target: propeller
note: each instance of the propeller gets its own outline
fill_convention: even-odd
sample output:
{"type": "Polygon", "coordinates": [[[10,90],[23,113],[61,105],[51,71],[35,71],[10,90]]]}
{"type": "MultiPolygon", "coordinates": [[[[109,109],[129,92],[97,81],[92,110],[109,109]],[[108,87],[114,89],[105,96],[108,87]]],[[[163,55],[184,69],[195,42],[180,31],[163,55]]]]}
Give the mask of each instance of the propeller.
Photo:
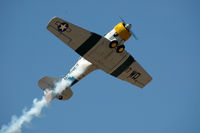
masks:
{"type": "Polygon", "coordinates": [[[138,39],[136,35],[135,35],[133,31],[131,31],[131,29],[132,25],[127,23],[120,17],[120,19],[123,23],[125,27],[132,35],[137,41],[138,39]]]}

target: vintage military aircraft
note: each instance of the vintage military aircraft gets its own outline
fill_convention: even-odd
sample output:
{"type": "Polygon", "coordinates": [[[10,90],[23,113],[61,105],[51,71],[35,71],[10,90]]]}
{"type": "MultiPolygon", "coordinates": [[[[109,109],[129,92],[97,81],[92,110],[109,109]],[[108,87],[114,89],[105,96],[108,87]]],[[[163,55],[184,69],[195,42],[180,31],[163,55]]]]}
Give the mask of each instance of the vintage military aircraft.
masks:
{"type": "MultiPolygon", "coordinates": [[[[84,77],[94,70],[101,69],[105,72],[111,75],[120,79],[128,82],[141,88],[148,84],[152,79],[152,78],[140,65],[125,49],[124,43],[133,35],[134,38],[137,39],[133,32],[131,32],[131,24],[128,24],[123,21],[115,26],[111,31],[107,33],[104,37],[100,35],[82,28],[60,18],[55,17],[47,24],[47,29],[51,32],[81,56],[77,63],[74,65],[70,71],[63,79],[72,81],[69,87],[68,87],[60,94],[55,97],[61,100],[65,100],[69,99],[72,95],[72,91],[70,87],[79,81],[84,77]],[[77,69],[85,71],[78,72],[80,73],[75,72],[77,69]]],[[[47,77],[47,76],[40,79],[38,83],[39,87],[45,91],[48,88],[53,89],[56,82],[60,80],[56,78],[47,77]]]]}

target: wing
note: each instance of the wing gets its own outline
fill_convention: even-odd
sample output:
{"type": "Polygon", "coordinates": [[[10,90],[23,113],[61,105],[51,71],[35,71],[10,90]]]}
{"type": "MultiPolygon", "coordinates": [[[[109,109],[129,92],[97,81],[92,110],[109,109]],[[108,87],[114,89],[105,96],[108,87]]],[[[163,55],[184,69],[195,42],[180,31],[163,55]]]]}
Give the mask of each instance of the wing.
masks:
{"type": "Polygon", "coordinates": [[[61,40],[75,51],[93,64],[107,73],[112,75],[120,79],[124,80],[137,86],[142,88],[143,87],[150,82],[152,78],[151,77],[137,62],[127,51],[125,51],[121,53],[117,53],[115,48],[111,48],[109,47],[110,41],[107,39],[95,33],[89,31],[73,24],[67,21],[61,19],[57,17],[54,17],[49,23],[47,27],[47,29],[51,32],[61,40]]]}
{"type": "Polygon", "coordinates": [[[142,67],[130,54],[129,57],[121,64],[120,65],[117,69],[112,72],[111,75],[116,77],[120,79],[128,82],[141,88],[142,88],[148,84],[152,79],[152,78],[142,67]]]}
{"type": "Polygon", "coordinates": [[[90,49],[92,48],[93,44],[95,44],[100,40],[101,36],[91,32],[87,30],[73,24],[69,22],[63,20],[57,17],[56,17],[52,19],[47,26],[47,29],[51,32],[66,44],[74,50],[80,54],[83,55],[90,49]],[[86,47],[81,46],[85,43],[87,43],[87,47],[85,46],[86,47]],[[90,45],[88,44],[89,42],[90,44],[90,45]]]}

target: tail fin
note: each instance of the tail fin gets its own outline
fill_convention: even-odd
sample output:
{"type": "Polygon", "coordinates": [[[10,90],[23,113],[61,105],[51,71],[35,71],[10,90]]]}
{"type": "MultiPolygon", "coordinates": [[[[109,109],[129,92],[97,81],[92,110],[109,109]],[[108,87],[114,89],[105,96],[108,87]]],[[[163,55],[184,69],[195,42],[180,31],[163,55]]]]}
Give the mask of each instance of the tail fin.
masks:
{"type": "MultiPolygon", "coordinates": [[[[62,80],[58,78],[54,78],[46,76],[42,78],[38,81],[38,86],[43,90],[45,91],[46,89],[53,90],[55,88],[55,84],[60,80],[62,80]]],[[[64,91],[63,90],[62,94],[59,94],[55,96],[57,99],[62,100],[67,100],[72,97],[73,93],[70,87],[66,87],[64,91]]]]}

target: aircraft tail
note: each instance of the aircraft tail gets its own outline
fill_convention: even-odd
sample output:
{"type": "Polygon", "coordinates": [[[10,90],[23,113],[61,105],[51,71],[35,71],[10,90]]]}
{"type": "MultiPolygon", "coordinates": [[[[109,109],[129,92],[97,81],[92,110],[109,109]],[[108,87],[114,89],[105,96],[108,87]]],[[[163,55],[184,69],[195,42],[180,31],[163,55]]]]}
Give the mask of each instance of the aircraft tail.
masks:
{"type": "Polygon", "coordinates": [[[44,90],[45,97],[49,103],[54,97],[55,97],[60,100],[67,100],[72,97],[73,93],[70,87],[68,86],[63,90],[61,94],[53,94],[53,89],[56,88],[57,83],[63,79],[55,78],[46,76],[42,78],[38,81],[38,86],[43,90],[44,90]]]}

